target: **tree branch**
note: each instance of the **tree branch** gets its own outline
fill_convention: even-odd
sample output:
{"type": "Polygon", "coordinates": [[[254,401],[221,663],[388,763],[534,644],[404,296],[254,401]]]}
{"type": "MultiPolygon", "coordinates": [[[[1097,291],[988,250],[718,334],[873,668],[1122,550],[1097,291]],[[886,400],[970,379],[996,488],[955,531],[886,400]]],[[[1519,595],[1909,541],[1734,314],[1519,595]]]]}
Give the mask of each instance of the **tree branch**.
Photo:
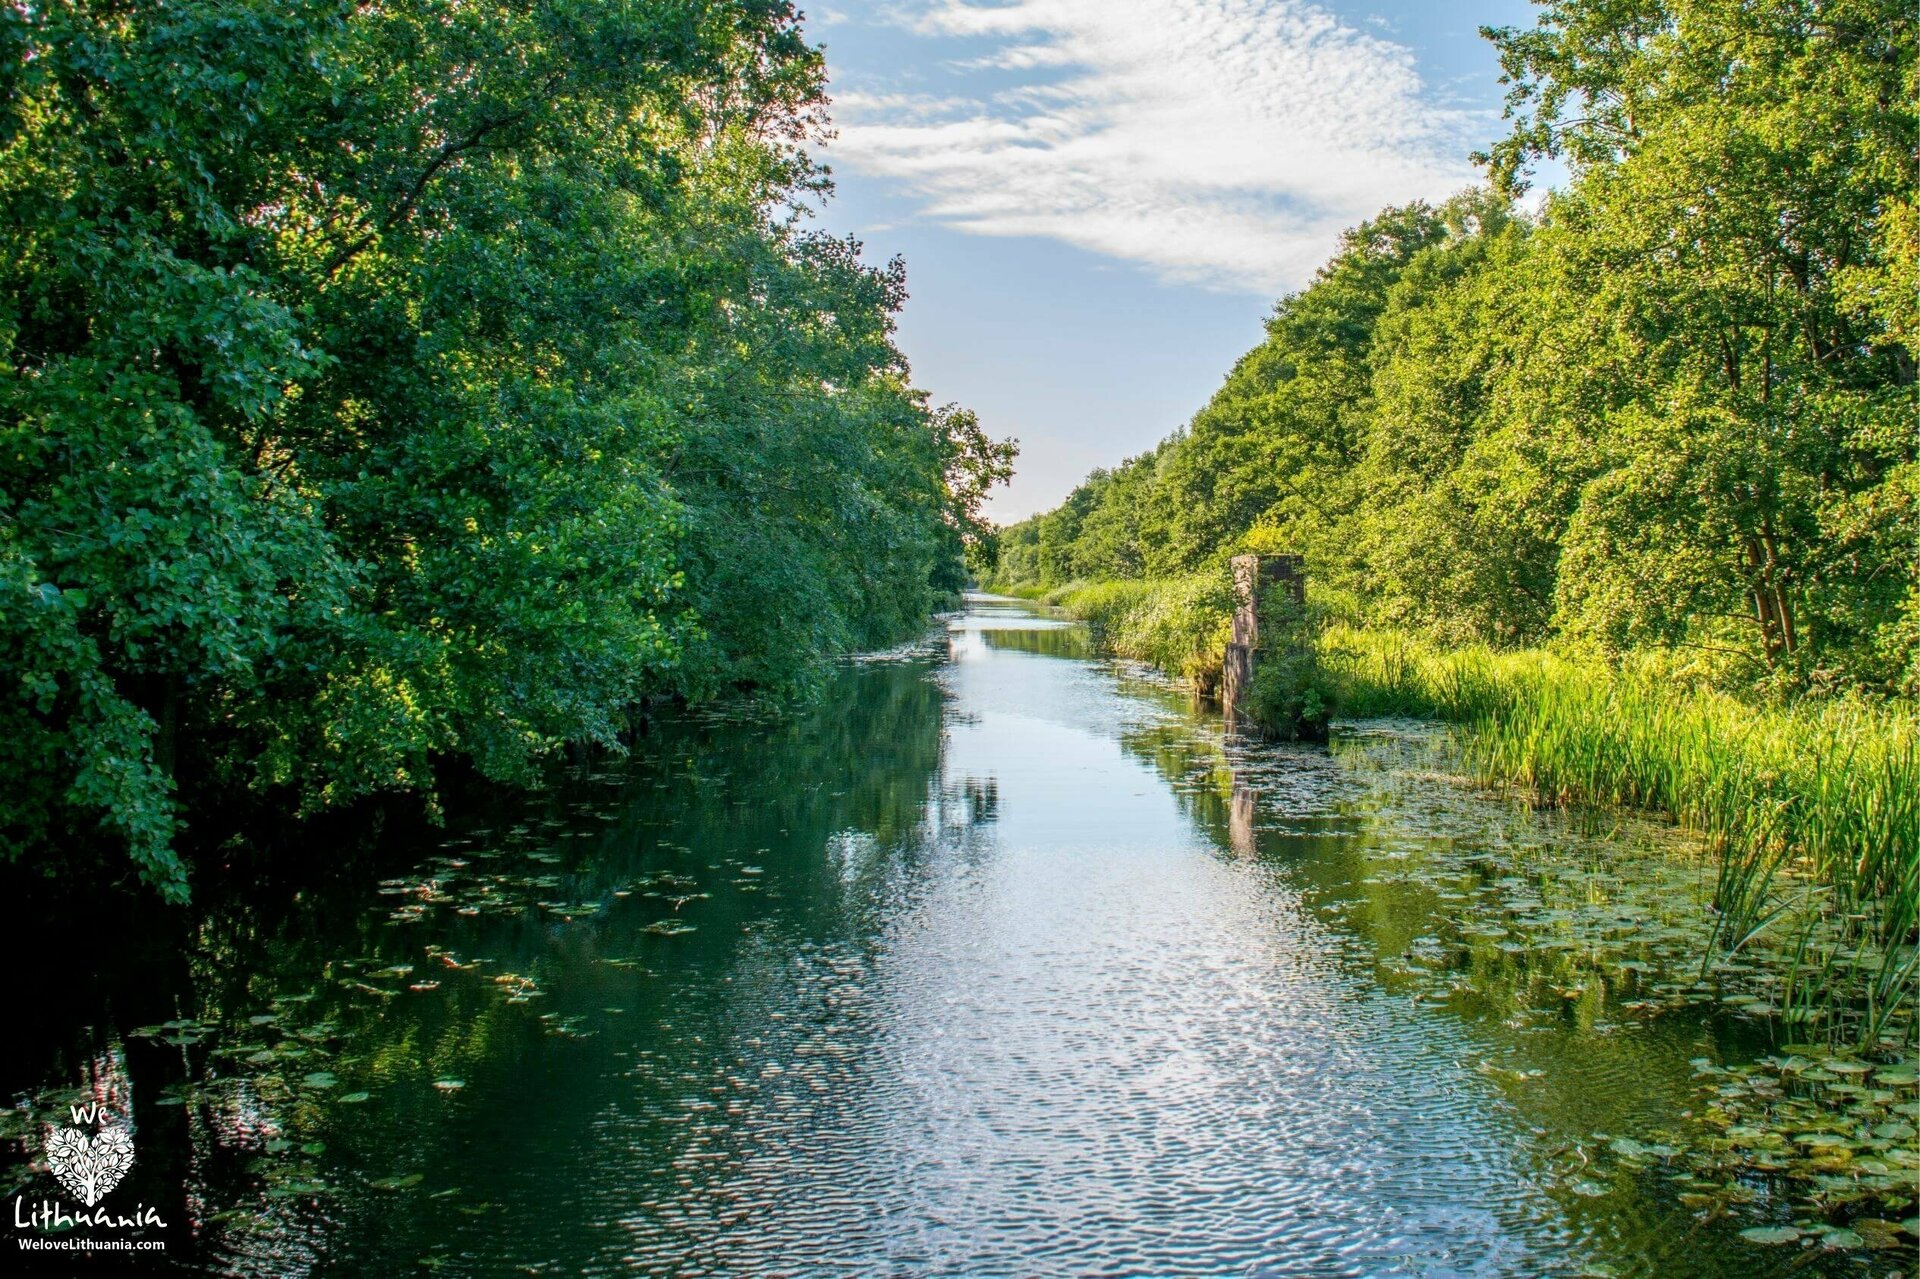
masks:
{"type": "Polygon", "coordinates": [[[322,275],[330,278],[383,234],[409,217],[435,176],[461,155],[486,146],[488,137],[525,120],[540,106],[549,100],[560,84],[560,76],[551,77],[541,93],[517,111],[483,122],[463,138],[450,139],[439,146],[403,196],[380,222],[341,248],[326,265],[322,275]]]}

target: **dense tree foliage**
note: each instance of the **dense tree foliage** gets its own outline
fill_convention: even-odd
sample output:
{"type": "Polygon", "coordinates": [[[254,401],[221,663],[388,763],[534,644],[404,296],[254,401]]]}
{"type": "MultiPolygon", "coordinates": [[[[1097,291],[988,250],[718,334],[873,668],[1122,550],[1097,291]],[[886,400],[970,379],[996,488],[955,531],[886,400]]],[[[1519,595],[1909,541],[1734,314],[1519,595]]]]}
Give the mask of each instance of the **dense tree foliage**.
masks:
{"type": "Polygon", "coordinates": [[[740,683],[791,689],[818,655],[895,636],[957,584],[983,490],[1011,460],[966,413],[929,407],[890,341],[904,275],[863,265],[856,245],[805,232],[796,210],[826,186],[804,147],[823,125],[822,65],[784,0],[609,4],[598,0],[24,1],[0,5],[0,693],[0,838],[10,852],[104,829],[169,896],[186,891],[176,831],[189,800],[245,787],[316,807],[382,789],[428,787],[437,758],[468,756],[490,777],[518,778],[563,741],[616,743],[638,698],[664,692],[700,697],[740,683]]]}
{"type": "Polygon", "coordinates": [[[1486,156],[1492,183],[1441,205],[1395,208],[1350,232],[1311,286],[1277,305],[1266,335],[1187,428],[1150,453],[1092,477],[1059,508],[1003,532],[1001,580],[1014,584],[1190,574],[1246,549],[1300,550],[1327,595],[1365,622],[1421,626],[1452,642],[1559,643],[1603,654],[1664,647],[1718,679],[1787,691],[1846,686],[1910,695],[1920,692],[1920,429],[1916,425],[1916,21],[1909,6],[1884,0],[1565,0],[1545,5],[1536,29],[1491,31],[1509,80],[1512,133],[1486,156]],[[1512,212],[1532,162],[1560,157],[1573,177],[1533,218],[1512,212]]]}

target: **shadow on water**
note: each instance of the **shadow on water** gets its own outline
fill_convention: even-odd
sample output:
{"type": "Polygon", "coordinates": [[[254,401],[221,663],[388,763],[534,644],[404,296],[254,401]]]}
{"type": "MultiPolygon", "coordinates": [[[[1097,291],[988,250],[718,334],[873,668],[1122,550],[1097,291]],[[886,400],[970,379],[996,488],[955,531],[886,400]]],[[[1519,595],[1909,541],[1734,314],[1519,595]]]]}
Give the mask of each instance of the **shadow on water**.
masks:
{"type": "Polygon", "coordinates": [[[1095,659],[1082,629],[982,598],[942,641],[848,666],[815,707],[786,721],[690,719],[648,737],[627,762],[564,776],[544,794],[467,796],[444,831],[380,836],[387,870],[295,877],[167,916],[112,895],[15,934],[15,980],[31,993],[0,1056],[17,1188],[31,1201],[56,1194],[38,1155],[72,1099],[102,1100],[133,1128],[138,1157],[108,1206],[157,1208],[170,1266],[192,1273],[713,1274],[1670,1274],[1863,1273],[1845,1256],[1758,1249],[1734,1236],[1754,1207],[1710,1208],[1649,1166],[1698,1098],[1691,1060],[1761,1052],[1753,1023],[1701,1010],[1669,990],[1664,957],[1684,950],[1700,870],[1657,827],[1522,811],[1461,784],[1443,738],[1416,724],[1359,727],[1326,751],[1227,740],[1178,693],[1095,659]],[[1665,866],[1664,912],[1615,890],[1627,856],[1665,866]]]}

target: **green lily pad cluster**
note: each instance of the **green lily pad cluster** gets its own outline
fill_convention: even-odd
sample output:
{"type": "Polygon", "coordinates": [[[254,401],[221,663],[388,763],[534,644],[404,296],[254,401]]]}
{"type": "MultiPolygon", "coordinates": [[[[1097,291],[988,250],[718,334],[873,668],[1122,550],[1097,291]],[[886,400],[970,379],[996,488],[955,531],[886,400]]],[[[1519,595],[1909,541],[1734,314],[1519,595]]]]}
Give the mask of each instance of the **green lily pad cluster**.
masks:
{"type": "MultiPolygon", "coordinates": [[[[1432,833],[1363,843],[1363,890],[1425,897],[1428,927],[1382,958],[1381,971],[1394,985],[1416,987],[1422,1001],[1469,1001],[1508,1011],[1565,1004],[1590,1017],[1653,1017],[1685,1007],[1763,1027],[1776,1037],[1824,1040],[1826,1048],[1897,1054],[1915,1041],[1912,999],[1886,1006],[1884,977],[1914,963],[1912,945],[1881,947],[1851,931],[1857,921],[1827,917],[1789,866],[1777,885],[1774,920],[1730,952],[1717,932],[1717,861],[1691,836],[1641,814],[1589,809],[1570,813],[1522,813],[1511,824],[1451,829],[1444,812],[1426,814],[1432,833]]],[[[1471,788],[1456,745],[1444,737],[1366,733],[1335,744],[1347,772],[1371,783],[1349,806],[1361,814],[1428,801],[1417,791],[1436,785],[1471,788]]],[[[1353,911],[1351,902],[1333,902],[1329,911],[1353,911]]]]}
{"type": "Polygon", "coordinates": [[[181,1018],[154,1025],[138,1027],[126,1033],[133,1037],[152,1038],[171,1045],[182,1047],[198,1044],[213,1031],[214,1027],[208,1023],[189,1018],[181,1018]]]}
{"type": "MultiPolygon", "coordinates": [[[[571,897],[567,890],[579,891],[564,869],[569,858],[551,847],[552,841],[575,832],[547,830],[544,822],[539,829],[523,823],[509,830],[509,846],[501,849],[464,849],[460,855],[434,856],[410,874],[380,881],[380,894],[405,899],[387,913],[390,924],[418,924],[445,913],[467,917],[521,915],[532,911],[565,924],[601,916],[617,902],[635,896],[668,901],[676,911],[689,902],[709,897],[695,877],[671,868],[653,871],[607,888],[595,888],[590,896],[571,897]]],[[[669,853],[692,851],[663,843],[669,853]]]]}
{"type": "Polygon", "coordinates": [[[1850,1057],[1816,1056],[1813,1045],[1787,1045],[1788,1052],[1748,1064],[1721,1066],[1702,1058],[1693,1062],[1704,1087],[1701,1117],[1713,1134],[1690,1151],[1689,1164],[1698,1174],[1761,1179],[1789,1190],[1796,1203],[1834,1218],[1911,1210],[1920,1198],[1920,1142],[1916,1141],[1916,1120],[1920,1118],[1920,1087],[1912,1063],[1881,1063],[1850,1057]]]}

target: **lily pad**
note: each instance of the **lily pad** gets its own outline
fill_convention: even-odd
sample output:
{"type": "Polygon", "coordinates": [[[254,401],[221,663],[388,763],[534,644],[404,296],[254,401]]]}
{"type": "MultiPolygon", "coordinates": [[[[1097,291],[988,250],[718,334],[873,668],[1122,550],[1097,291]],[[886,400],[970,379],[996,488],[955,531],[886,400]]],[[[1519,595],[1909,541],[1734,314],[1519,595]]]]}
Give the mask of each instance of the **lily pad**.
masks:
{"type": "Polygon", "coordinates": [[[416,1172],[404,1175],[389,1176],[371,1181],[369,1185],[376,1189],[390,1191],[404,1190],[420,1184],[424,1179],[424,1174],[416,1172]]]}

